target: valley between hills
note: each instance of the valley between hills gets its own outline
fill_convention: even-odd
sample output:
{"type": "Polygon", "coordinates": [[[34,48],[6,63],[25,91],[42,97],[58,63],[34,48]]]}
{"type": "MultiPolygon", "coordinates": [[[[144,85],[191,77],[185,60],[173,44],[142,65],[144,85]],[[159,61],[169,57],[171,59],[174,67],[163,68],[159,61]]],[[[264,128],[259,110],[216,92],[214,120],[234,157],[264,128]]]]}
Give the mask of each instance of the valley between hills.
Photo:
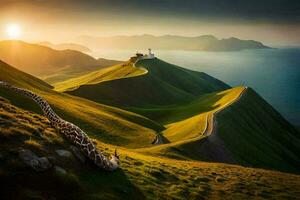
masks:
{"type": "MultiPolygon", "coordinates": [[[[166,62],[158,58],[138,60],[134,57],[125,62],[115,62],[109,66],[97,66],[98,61],[90,60],[92,67],[88,64],[83,69],[79,66],[69,67],[66,72],[54,67],[48,72],[32,75],[28,74],[21,61],[12,66],[0,60],[0,80],[31,91],[43,97],[60,117],[80,127],[93,141],[102,152],[107,155],[118,149],[120,156],[120,168],[113,172],[107,172],[100,170],[74,150],[73,145],[56,130],[51,125],[34,101],[0,86],[0,120],[1,124],[0,141],[0,179],[2,187],[0,194],[8,199],[15,198],[106,199],[180,199],[295,199],[300,196],[300,177],[299,173],[300,153],[300,133],[250,87],[242,86],[233,88],[219,80],[205,73],[193,71],[166,62]],[[51,166],[46,170],[35,170],[20,160],[20,151],[29,150],[39,157],[47,157],[51,166]],[[57,150],[70,152],[69,156],[58,155],[57,150]],[[67,76],[67,72],[73,71],[71,78],[67,76]]],[[[56,50],[51,50],[51,54],[55,54],[56,50]]],[[[80,53],[74,53],[75,58],[80,53]]]]}

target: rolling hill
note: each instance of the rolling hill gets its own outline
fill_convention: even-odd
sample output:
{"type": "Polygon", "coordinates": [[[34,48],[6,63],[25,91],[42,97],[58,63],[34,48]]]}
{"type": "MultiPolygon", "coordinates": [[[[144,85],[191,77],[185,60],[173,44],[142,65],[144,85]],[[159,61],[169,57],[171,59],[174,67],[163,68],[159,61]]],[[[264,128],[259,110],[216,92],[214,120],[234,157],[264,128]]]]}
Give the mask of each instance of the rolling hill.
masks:
{"type": "Polygon", "coordinates": [[[47,83],[54,83],[58,81],[61,81],[87,73],[97,69],[102,68],[120,63],[119,61],[115,61],[102,59],[97,60],[92,57],[82,53],[78,51],[70,50],[55,50],[48,47],[35,44],[32,44],[21,41],[13,41],[0,41],[0,59],[9,64],[16,67],[21,70],[39,77],[44,79],[47,83]]]}
{"type": "Polygon", "coordinates": [[[240,165],[278,170],[299,173],[300,149],[300,139],[299,132],[264,100],[251,89],[240,87],[217,93],[208,94],[203,96],[189,104],[178,107],[171,107],[159,108],[152,110],[136,110],[154,120],[157,116],[165,125],[166,129],[162,133],[168,143],[144,149],[137,150],[140,152],[151,152],[152,155],[163,156],[180,159],[189,159],[216,162],[234,163],[240,165]],[[239,99],[232,104],[229,102],[235,99],[239,99]],[[213,112],[217,112],[213,120],[213,112]],[[222,109],[226,104],[230,106],[222,109]],[[207,135],[207,130],[212,132],[207,135]]]}
{"type": "Polygon", "coordinates": [[[219,199],[277,198],[281,199],[298,197],[300,189],[300,176],[291,174],[254,168],[264,168],[299,174],[299,148],[299,132],[266,102],[250,88],[242,87],[231,88],[227,85],[203,73],[195,72],[154,59],[140,61],[133,66],[131,62],[106,68],[66,81],[60,85],[62,91],[73,92],[88,88],[98,102],[107,102],[111,105],[116,105],[131,111],[126,111],[119,108],[101,104],[82,98],[55,91],[53,87],[39,79],[16,69],[1,61],[0,66],[0,80],[28,89],[44,97],[59,115],[83,129],[106,154],[111,153],[117,144],[121,155],[121,168],[113,173],[103,172],[90,163],[79,161],[68,142],[55,131],[44,117],[39,115],[41,111],[32,101],[0,87],[0,137],[1,141],[0,146],[0,183],[5,187],[0,192],[1,197],[16,198],[61,198],[62,191],[68,191],[65,198],[94,199],[112,199],[122,197],[130,199],[158,198],[175,199],[219,199]],[[41,157],[48,157],[52,165],[46,172],[36,172],[20,160],[20,151],[28,149],[41,157]],[[55,151],[62,149],[72,152],[70,158],[62,158],[55,151]],[[162,142],[152,146],[153,140],[158,137],[162,138],[162,142]],[[45,177],[41,184],[37,184],[45,177]]]}
{"type": "Polygon", "coordinates": [[[219,39],[212,35],[205,35],[193,37],[189,37],[173,35],[154,36],[147,34],[143,35],[127,36],[97,37],[87,36],[82,36],[78,38],[81,43],[93,48],[124,49],[146,49],[150,47],[154,49],[179,50],[189,50],[212,51],[237,51],[247,49],[254,49],[269,48],[260,42],[252,40],[242,40],[234,37],[223,39],[219,39]]]}
{"type": "MultiPolygon", "coordinates": [[[[8,82],[22,88],[28,89],[44,97],[53,107],[55,111],[69,121],[74,123],[80,125],[82,129],[94,137],[99,138],[104,142],[128,147],[149,146],[155,137],[156,134],[165,128],[153,121],[141,116],[121,109],[99,104],[88,100],[53,91],[48,84],[30,75],[20,71],[10,66],[3,62],[0,62],[0,80],[8,82]]],[[[40,109],[35,104],[32,100],[27,99],[10,91],[0,88],[0,95],[10,100],[14,104],[22,108],[28,109],[40,113],[40,109]]]]}
{"type": "Polygon", "coordinates": [[[117,79],[133,77],[147,73],[147,71],[141,68],[138,68],[134,67],[132,63],[128,62],[126,63],[120,64],[95,71],[84,75],[53,84],[53,87],[54,85],[56,91],[64,92],[67,91],[71,91],[76,89],[82,85],[93,85],[101,83],[101,82],[113,80],[117,79]]]}
{"type": "MultiPolygon", "coordinates": [[[[163,125],[165,129],[159,134],[164,144],[137,151],[150,153],[154,155],[165,156],[173,158],[203,160],[207,161],[235,163],[247,166],[268,168],[299,173],[298,164],[300,160],[299,134],[297,130],[260,97],[250,89],[243,87],[238,87],[230,89],[227,85],[203,73],[197,73],[164,62],[158,59],[142,60],[136,63],[137,68],[146,69],[148,73],[137,76],[126,78],[117,77],[113,80],[90,82],[67,92],[95,101],[124,108],[133,112],[138,113],[163,125]],[[252,101],[253,107],[246,109],[242,106],[229,115],[236,116],[240,119],[227,124],[227,129],[223,128],[224,121],[228,121],[231,117],[227,116],[223,121],[223,113],[228,112],[226,107],[238,99],[238,102],[252,101]],[[206,135],[207,129],[211,129],[214,134],[206,135]],[[220,112],[216,117],[221,120],[215,120],[213,115],[220,112]],[[258,140],[249,140],[250,135],[258,140]],[[261,158],[255,157],[258,152],[261,158]],[[244,120],[248,122],[243,127],[244,120]],[[290,145],[290,140],[296,142],[290,145]],[[242,145],[242,141],[249,144],[242,145]],[[228,134],[235,135],[235,137],[229,136],[228,134]],[[272,149],[277,147],[278,151],[272,149]]],[[[89,74],[89,79],[93,78],[97,79],[97,74],[89,74]]],[[[84,83],[77,80],[86,80],[82,77],[76,80],[80,83],[84,83]]],[[[232,110],[238,103],[227,109],[232,110]]]]}
{"type": "MultiPolygon", "coordinates": [[[[125,199],[239,199],[294,199],[299,196],[300,186],[300,176],[291,174],[259,169],[255,169],[219,163],[209,163],[161,158],[133,152],[126,149],[120,149],[122,165],[120,169],[112,173],[103,172],[88,162],[79,160],[69,143],[55,131],[44,117],[32,112],[24,110],[13,105],[6,99],[0,98],[0,122],[1,126],[0,139],[0,158],[1,162],[0,171],[0,183],[2,187],[0,191],[1,199],[78,199],[117,199],[121,197],[125,199]],[[47,170],[37,172],[22,162],[19,153],[25,150],[31,151],[40,157],[49,158],[52,167],[47,170]],[[57,149],[71,152],[70,157],[63,157],[56,154],[57,149]]],[[[111,146],[96,141],[99,149],[107,153],[112,152],[111,146]]]]}
{"type": "Polygon", "coordinates": [[[227,89],[230,87],[222,82],[204,73],[188,70],[165,62],[156,58],[152,60],[140,60],[134,65],[139,68],[145,69],[149,72],[138,76],[127,78],[119,78],[114,80],[97,83],[82,85],[76,89],[68,92],[67,93],[110,105],[125,107],[140,107],[144,108],[162,105],[168,105],[177,104],[190,101],[202,94],[227,89]]]}
{"type": "Polygon", "coordinates": [[[91,52],[91,50],[89,48],[79,44],[73,43],[65,43],[55,44],[48,42],[44,41],[46,42],[40,42],[36,44],[43,46],[44,46],[57,50],[72,50],[79,51],[85,53],[91,52]]]}

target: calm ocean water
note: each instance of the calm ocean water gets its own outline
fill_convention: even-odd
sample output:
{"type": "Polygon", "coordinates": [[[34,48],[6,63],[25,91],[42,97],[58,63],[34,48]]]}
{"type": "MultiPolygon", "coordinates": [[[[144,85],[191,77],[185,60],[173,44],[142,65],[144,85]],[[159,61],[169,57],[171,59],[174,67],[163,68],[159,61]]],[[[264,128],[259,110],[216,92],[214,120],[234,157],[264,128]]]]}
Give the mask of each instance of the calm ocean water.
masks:
{"type": "MultiPolygon", "coordinates": [[[[168,51],[164,50],[154,51],[157,57],[171,63],[190,69],[198,71],[202,71],[223,81],[232,86],[245,85],[253,88],[288,120],[295,125],[300,126],[300,49],[266,49],[264,50],[248,50],[237,52],[211,52],[189,51],[168,51]]],[[[133,50],[98,50],[90,54],[96,57],[100,57],[113,59],[126,60],[136,52],[133,50]]]]}

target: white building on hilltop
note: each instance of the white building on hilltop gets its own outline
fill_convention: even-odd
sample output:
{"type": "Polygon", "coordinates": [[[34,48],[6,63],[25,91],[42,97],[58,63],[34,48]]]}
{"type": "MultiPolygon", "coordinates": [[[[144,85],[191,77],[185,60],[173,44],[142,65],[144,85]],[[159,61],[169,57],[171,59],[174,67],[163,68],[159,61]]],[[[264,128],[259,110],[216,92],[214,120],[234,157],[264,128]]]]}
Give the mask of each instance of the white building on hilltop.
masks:
{"type": "Polygon", "coordinates": [[[149,48],[148,51],[148,56],[147,54],[145,55],[146,59],[151,59],[155,58],[155,55],[151,52],[151,48],[149,48]]]}
{"type": "Polygon", "coordinates": [[[136,56],[137,56],[139,60],[146,59],[154,59],[155,57],[155,56],[152,52],[150,47],[148,50],[148,54],[146,54],[138,53],[137,51],[136,56]]]}

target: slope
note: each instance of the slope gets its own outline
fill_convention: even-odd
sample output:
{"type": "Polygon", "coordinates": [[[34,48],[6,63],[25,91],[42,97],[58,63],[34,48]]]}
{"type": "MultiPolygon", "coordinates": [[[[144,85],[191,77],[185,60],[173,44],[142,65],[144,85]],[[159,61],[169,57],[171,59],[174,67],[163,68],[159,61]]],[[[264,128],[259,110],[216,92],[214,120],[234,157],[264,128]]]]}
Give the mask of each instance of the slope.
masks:
{"type": "MultiPolygon", "coordinates": [[[[51,105],[57,113],[65,119],[78,125],[85,131],[94,137],[99,138],[104,142],[131,147],[145,146],[150,145],[157,132],[163,130],[163,127],[152,121],[146,118],[136,114],[116,108],[99,104],[83,99],[66,94],[56,92],[47,87],[46,83],[40,84],[41,81],[10,66],[2,62],[0,64],[0,80],[5,81],[23,88],[29,89],[45,98],[51,105]]],[[[10,91],[0,88],[0,95],[7,98],[14,104],[27,109],[33,110],[40,113],[40,109],[36,106],[34,102],[10,91]]]]}
{"type": "MultiPolygon", "coordinates": [[[[150,152],[154,155],[164,156],[183,159],[191,159],[218,162],[234,163],[246,166],[267,168],[295,173],[299,173],[300,149],[300,139],[299,132],[265,101],[251,89],[235,88],[218,94],[225,95],[216,101],[212,100],[216,98],[216,93],[207,95],[198,102],[190,104],[190,106],[184,107],[182,116],[188,116],[197,109],[194,105],[203,106],[208,106],[206,111],[190,118],[178,122],[171,122],[175,118],[168,116],[170,124],[166,125],[167,130],[163,131],[163,135],[170,143],[148,148],[137,150],[140,152],[150,152]],[[227,99],[238,99],[233,104],[227,99]],[[213,120],[212,112],[218,112],[213,120]],[[223,104],[230,106],[222,109],[223,104]],[[206,129],[210,131],[210,134],[205,134],[206,129]]],[[[168,111],[163,112],[172,114],[172,110],[168,111]]],[[[154,114],[150,112],[150,117],[154,114]]]]}
{"type": "Polygon", "coordinates": [[[108,81],[116,79],[132,77],[144,74],[147,72],[143,69],[134,67],[131,62],[125,62],[127,63],[120,64],[95,71],[75,78],[69,79],[65,81],[54,84],[52,85],[54,86],[56,91],[64,92],[70,90],[74,90],[78,88],[79,86],[84,85],[91,85],[100,83],[106,81],[108,81]]]}
{"type": "Polygon", "coordinates": [[[72,91],[68,91],[68,93],[95,101],[111,105],[115,105],[125,107],[141,107],[146,108],[161,105],[169,105],[182,103],[191,101],[197,96],[207,93],[230,88],[229,86],[214,78],[204,73],[188,70],[165,62],[156,58],[149,60],[141,60],[134,64],[138,67],[145,68],[149,72],[141,76],[137,76],[130,78],[114,80],[91,85],[81,85],[79,88],[72,91]]]}
{"type": "MultiPolygon", "coordinates": [[[[284,173],[259,169],[254,169],[218,163],[189,162],[148,156],[132,152],[125,149],[120,149],[122,168],[112,173],[103,172],[89,163],[80,161],[72,149],[69,143],[52,128],[45,117],[26,111],[14,106],[8,101],[0,98],[0,124],[1,128],[0,137],[0,158],[1,162],[0,171],[0,183],[2,187],[0,191],[1,199],[99,199],[203,199],[296,199],[300,194],[300,176],[284,173]],[[19,155],[21,150],[30,150],[38,156],[49,158],[52,167],[45,171],[37,172],[22,162],[19,155]],[[61,157],[55,152],[60,149],[71,152],[70,157],[61,157]]],[[[106,153],[112,152],[111,146],[104,145],[95,140],[100,148],[106,153]]]]}
{"type": "Polygon", "coordinates": [[[232,105],[230,109],[226,110],[218,115],[218,128],[217,135],[224,143],[226,147],[240,164],[248,166],[252,166],[275,169],[283,171],[299,172],[300,154],[300,133],[274,109],[252,89],[249,89],[243,96],[240,101],[232,105]]]}
{"type": "Polygon", "coordinates": [[[49,83],[53,83],[77,76],[94,70],[119,63],[118,61],[104,60],[97,60],[92,57],[82,53],[78,51],[70,50],[56,50],[40,45],[27,43],[22,41],[15,41],[0,41],[0,59],[13,66],[15,66],[19,69],[28,73],[41,77],[49,83]]]}

